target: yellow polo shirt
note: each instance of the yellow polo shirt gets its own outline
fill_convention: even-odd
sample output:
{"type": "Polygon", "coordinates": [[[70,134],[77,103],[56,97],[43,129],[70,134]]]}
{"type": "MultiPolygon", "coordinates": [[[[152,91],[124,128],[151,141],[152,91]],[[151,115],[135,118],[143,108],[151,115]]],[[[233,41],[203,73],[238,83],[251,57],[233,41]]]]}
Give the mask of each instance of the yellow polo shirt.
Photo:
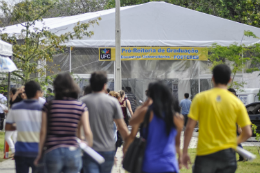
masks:
{"type": "Polygon", "coordinates": [[[199,122],[199,131],[197,151],[197,156],[211,154],[225,149],[237,147],[237,140],[236,125],[237,123],[240,127],[244,127],[251,124],[246,108],[243,104],[237,97],[227,90],[218,88],[213,88],[213,89],[206,91],[196,95],[192,102],[190,110],[188,117],[199,122]]]}

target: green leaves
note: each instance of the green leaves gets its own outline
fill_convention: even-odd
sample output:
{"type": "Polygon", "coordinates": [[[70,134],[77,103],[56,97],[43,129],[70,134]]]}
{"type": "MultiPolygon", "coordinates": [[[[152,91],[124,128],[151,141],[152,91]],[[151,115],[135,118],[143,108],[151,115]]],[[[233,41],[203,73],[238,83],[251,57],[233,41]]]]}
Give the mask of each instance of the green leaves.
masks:
{"type": "Polygon", "coordinates": [[[92,31],[88,31],[89,26],[93,25],[98,24],[98,20],[101,20],[101,18],[97,18],[96,20],[91,20],[86,23],[78,22],[72,31],[59,35],[51,32],[45,27],[41,28],[37,28],[35,25],[36,21],[41,22],[44,24],[42,19],[45,14],[56,4],[51,1],[47,0],[37,0],[31,1],[27,0],[15,5],[13,8],[9,9],[4,2],[0,3],[0,8],[4,9],[8,12],[11,12],[11,15],[5,14],[11,16],[11,21],[17,23],[22,21],[24,23],[18,24],[23,26],[19,39],[16,35],[10,35],[6,34],[4,29],[1,31],[0,36],[1,39],[12,44],[13,46],[13,60],[20,71],[12,73],[17,76],[23,80],[23,83],[33,78],[35,81],[35,74],[40,77],[39,81],[42,85],[47,84],[49,80],[48,76],[45,77],[47,72],[53,74],[55,69],[59,68],[59,66],[55,64],[51,67],[46,65],[46,62],[52,62],[55,54],[56,55],[63,52],[66,47],[62,45],[72,39],[80,39],[85,36],[90,37],[94,34],[92,31]],[[46,80],[42,80],[43,77],[46,80]]]}

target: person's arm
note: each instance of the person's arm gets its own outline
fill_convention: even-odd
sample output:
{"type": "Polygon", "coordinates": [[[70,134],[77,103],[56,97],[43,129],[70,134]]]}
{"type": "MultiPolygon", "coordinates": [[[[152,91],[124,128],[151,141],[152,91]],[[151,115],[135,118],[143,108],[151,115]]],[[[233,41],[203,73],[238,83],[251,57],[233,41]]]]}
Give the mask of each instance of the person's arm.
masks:
{"type": "Polygon", "coordinates": [[[190,158],[188,154],[188,147],[193,134],[194,129],[197,123],[197,121],[190,118],[188,120],[187,126],[186,124],[186,129],[184,133],[184,143],[182,159],[182,163],[188,170],[189,168],[189,164],[191,164],[190,158]]]}
{"type": "Polygon", "coordinates": [[[129,125],[133,126],[136,125],[140,125],[143,121],[146,113],[148,109],[148,106],[152,104],[152,101],[149,97],[141,106],[137,108],[129,122],[129,125]]]}
{"type": "Polygon", "coordinates": [[[129,100],[126,100],[126,105],[129,110],[129,111],[131,115],[132,118],[133,114],[133,113],[130,102],[129,100]]]}
{"type": "Polygon", "coordinates": [[[238,136],[237,141],[238,145],[239,144],[246,141],[246,140],[252,136],[252,130],[250,125],[248,125],[242,128],[242,133],[238,136]]]}
{"type": "Polygon", "coordinates": [[[237,141],[238,145],[239,144],[246,141],[248,138],[252,136],[251,123],[251,122],[246,109],[242,102],[240,100],[239,103],[236,107],[237,107],[236,114],[237,112],[237,125],[242,128],[242,133],[238,136],[237,141]]]}
{"type": "Polygon", "coordinates": [[[128,129],[126,125],[124,120],[121,118],[119,119],[114,119],[115,122],[117,126],[119,132],[123,139],[124,142],[125,140],[128,136],[129,134],[128,129]]]}
{"type": "Polygon", "coordinates": [[[123,148],[123,153],[125,154],[129,147],[131,143],[132,143],[136,136],[138,132],[139,126],[137,125],[133,126],[132,125],[131,133],[130,134],[125,141],[123,148]]]}
{"type": "Polygon", "coordinates": [[[181,143],[180,140],[181,134],[183,127],[184,123],[184,119],[183,116],[178,113],[176,113],[176,114],[173,118],[173,122],[175,125],[177,130],[177,134],[175,138],[175,144],[176,152],[178,155],[178,159],[179,167],[181,170],[182,157],[181,153],[180,144],[181,143]]]}
{"type": "Polygon", "coordinates": [[[89,148],[90,147],[94,146],[93,145],[93,135],[90,127],[89,120],[89,116],[88,111],[85,111],[82,116],[81,119],[81,121],[82,123],[85,136],[86,141],[87,140],[89,148]]]}
{"type": "Polygon", "coordinates": [[[6,122],[5,131],[15,131],[16,130],[16,126],[14,124],[15,122],[13,112],[14,111],[10,110],[7,116],[6,122]]]}
{"type": "Polygon", "coordinates": [[[12,102],[17,98],[19,94],[24,92],[24,90],[25,89],[21,88],[17,91],[16,92],[12,97],[11,100],[12,102]]]}
{"type": "Polygon", "coordinates": [[[41,124],[40,137],[39,144],[38,155],[35,160],[34,162],[35,166],[36,164],[37,166],[40,159],[41,158],[43,153],[42,152],[46,138],[47,132],[47,128],[46,130],[47,124],[47,114],[46,112],[42,112],[42,120],[41,124]]]}

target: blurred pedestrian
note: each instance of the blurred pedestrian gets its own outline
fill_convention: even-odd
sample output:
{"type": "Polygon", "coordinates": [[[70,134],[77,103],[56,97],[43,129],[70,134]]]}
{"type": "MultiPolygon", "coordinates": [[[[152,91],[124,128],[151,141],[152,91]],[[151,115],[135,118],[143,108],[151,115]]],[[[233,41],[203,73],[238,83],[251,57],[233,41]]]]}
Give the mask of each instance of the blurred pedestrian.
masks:
{"type": "Polygon", "coordinates": [[[18,90],[14,88],[11,89],[10,96],[10,108],[11,108],[13,104],[21,102],[23,99],[24,98],[25,98],[24,94],[25,90],[24,92],[24,86],[23,86],[18,89],[18,90]]]}
{"type": "Polygon", "coordinates": [[[185,132],[183,152],[183,163],[187,169],[190,162],[190,158],[188,154],[188,148],[194,129],[198,120],[199,124],[199,130],[197,152],[193,173],[234,173],[237,168],[236,154],[234,149],[236,149],[237,145],[247,140],[252,134],[251,127],[251,123],[245,107],[239,99],[227,90],[227,86],[231,79],[231,69],[226,65],[222,64],[214,67],[212,81],[214,85],[213,89],[199,93],[194,98],[192,102],[188,121],[185,132]],[[236,135],[236,123],[242,128],[242,133],[238,138],[236,135]]]}
{"type": "Polygon", "coordinates": [[[29,173],[29,168],[31,168],[33,173],[36,169],[33,163],[38,153],[38,145],[40,132],[41,118],[41,112],[42,106],[38,100],[41,94],[41,88],[39,84],[34,81],[31,81],[26,83],[24,88],[26,95],[28,99],[22,101],[13,105],[7,116],[6,125],[6,131],[18,130],[17,141],[15,147],[15,157],[16,173],[29,173]],[[16,126],[13,125],[15,122],[16,126]]]}
{"type": "MultiPolygon", "coordinates": [[[[20,87],[18,90],[15,88],[11,88],[10,93],[10,109],[11,109],[13,105],[18,103],[22,101],[24,97],[25,98],[27,98],[23,95],[25,95],[24,86],[20,87]]],[[[8,129],[5,133],[5,139],[8,144],[13,156],[14,156],[15,150],[15,146],[17,139],[17,132],[16,130],[8,131],[8,129]]],[[[7,117],[9,115],[8,113],[7,117]]]]}
{"type": "Polygon", "coordinates": [[[7,99],[1,92],[0,95],[0,130],[3,130],[4,125],[5,113],[6,109],[7,109],[6,105],[7,101],[7,99]]]}
{"type": "Polygon", "coordinates": [[[132,92],[132,91],[131,87],[126,87],[126,92],[125,90],[126,96],[126,98],[130,101],[131,107],[133,112],[135,112],[135,110],[137,106],[138,105],[137,100],[135,96],[132,92]]]}
{"type": "MultiPolygon", "coordinates": [[[[242,133],[242,129],[237,125],[237,133],[236,131],[237,135],[238,136],[242,133]]],[[[229,88],[228,91],[229,91],[235,95],[237,98],[236,90],[232,88],[229,88]]],[[[246,159],[244,159],[242,155],[239,154],[239,160],[237,161],[246,161],[246,159]]],[[[241,144],[238,144],[239,147],[243,148],[241,144]]]]}
{"type": "Polygon", "coordinates": [[[90,129],[89,121],[88,116],[88,111],[86,105],[79,101],[77,101],[80,89],[79,88],[72,78],[69,73],[64,73],[57,75],[53,83],[55,95],[55,99],[45,104],[43,108],[42,115],[42,120],[40,138],[39,149],[39,153],[35,161],[36,166],[42,156],[44,153],[44,158],[46,167],[48,173],[78,173],[82,166],[81,150],[77,143],[76,138],[81,136],[80,131],[80,124],[82,124],[84,129],[85,137],[87,141],[89,146],[91,147],[93,143],[92,133],[90,129]],[[43,148],[46,147],[46,151],[43,153],[43,148]]]}
{"type": "Polygon", "coordinates": [[[186,126],[188,118],[189,111],[190,109],[191,101],[189,99],[189,93],[185,93],[184,96],[185,99],[181,100],[180,104],[181,110],[181,112],[184,117],[185,121],[184,120],[184,125],[186,126]]]}
{"type": "Polygon", "coordinates": [[[46,99],[44,97],[44,93],[45,92],[41,91],[41,96],[39,97],[39,101],[43,106],[46,102],[46,99]]]}
{"type": "Polygon", "coordinates": [[[166,85],[161,82],[156,82],[149,85],[148,92],[148,98],[144,104],[137,108],[133,116],[130,120],[130,125],[132,126],[132,130],[130,135],[127,139],[124,148],[124,153],[135,137],[142,122],[146,124],[141,128],[140,132],[142,137],[146,139],[146,145],[144,157],[143,162],[142,171],[148,173],[178,173],[179,171],[178,160],[180,165],[181,158],[180,141],[180,137],[183,126],[184,121],[183,116],[178,113],[173,109],[174,99],[169,89],[166,85]],[[148,121],[149,122],[145,122],[145,117],[148,121]],[[150,117],[146,117],[146,113],[150,117]]]}
{"type": "Polygon", "coordinates": [[[92,92],[91,86],[89,85],[87,86],[85,86],[84,91],[84,95],[91,94],[92,92]]]}
{"type": "Polygon", "coordinates": [[[124,118],[125,122],[128,127],[129,123],[129,118],[133,116],[133,113],[130,102],[125,96],[125,91],[121,90],[122,91],[119,91],[120,98],[119,99],[119,103],[120,103],[124,118]],[[129,113],[130,115],[127,114],[129,113]]]}
{"type": "Polygon", "coordinates": [[[48,88],[47,90],[46,99],[47,103],[48,102],[54,99],[53,92],[54,91],[50,88],[48,88]]]}
{"type": "Polygon", "coordinates": [[[126,125],[123,119],[122,111],[118,102],[115,98],[111,97],[106,94],[107,88],[107,76],[105,72],[95,72],[91,74],[90,83],[93,92],[79,99],[84,103],[85,103],[89,110],[89,117],[91,129],[93,133],[93,149],[105,158],[105,163],[100,165],[95,161],[88,155],[84,153],[83,160],[83,167],[84,173],[110,173],[114,162],[115,151],[114,130],[114,121],[116,122],[119,132],[124,140],[128,135],[128,130],[126,125]]]}

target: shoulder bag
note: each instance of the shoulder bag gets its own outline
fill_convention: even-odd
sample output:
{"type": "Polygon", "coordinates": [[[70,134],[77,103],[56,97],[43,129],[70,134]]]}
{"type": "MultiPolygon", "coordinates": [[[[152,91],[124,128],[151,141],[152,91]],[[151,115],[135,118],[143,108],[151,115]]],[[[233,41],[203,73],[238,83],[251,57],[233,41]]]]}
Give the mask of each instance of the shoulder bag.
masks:
{"type": "Polygon", "coordinates": [[[149,107],[147,111],[145,116],[144,121],[140,126],[141,131],[145,128],[146,128],[145,133],[143,136],[143,137],[138,138],[136,137],[132,143],[130,145],[125,155],[123,162],[123,168],[127,171],[131,173],[142,173],[142,168],[145,150],[146,148],[146,140],[148,136],[149,127],[149,123],[151,108],[149,107]],[[145,135],[145,139],[144,137],[145,135]]]}

